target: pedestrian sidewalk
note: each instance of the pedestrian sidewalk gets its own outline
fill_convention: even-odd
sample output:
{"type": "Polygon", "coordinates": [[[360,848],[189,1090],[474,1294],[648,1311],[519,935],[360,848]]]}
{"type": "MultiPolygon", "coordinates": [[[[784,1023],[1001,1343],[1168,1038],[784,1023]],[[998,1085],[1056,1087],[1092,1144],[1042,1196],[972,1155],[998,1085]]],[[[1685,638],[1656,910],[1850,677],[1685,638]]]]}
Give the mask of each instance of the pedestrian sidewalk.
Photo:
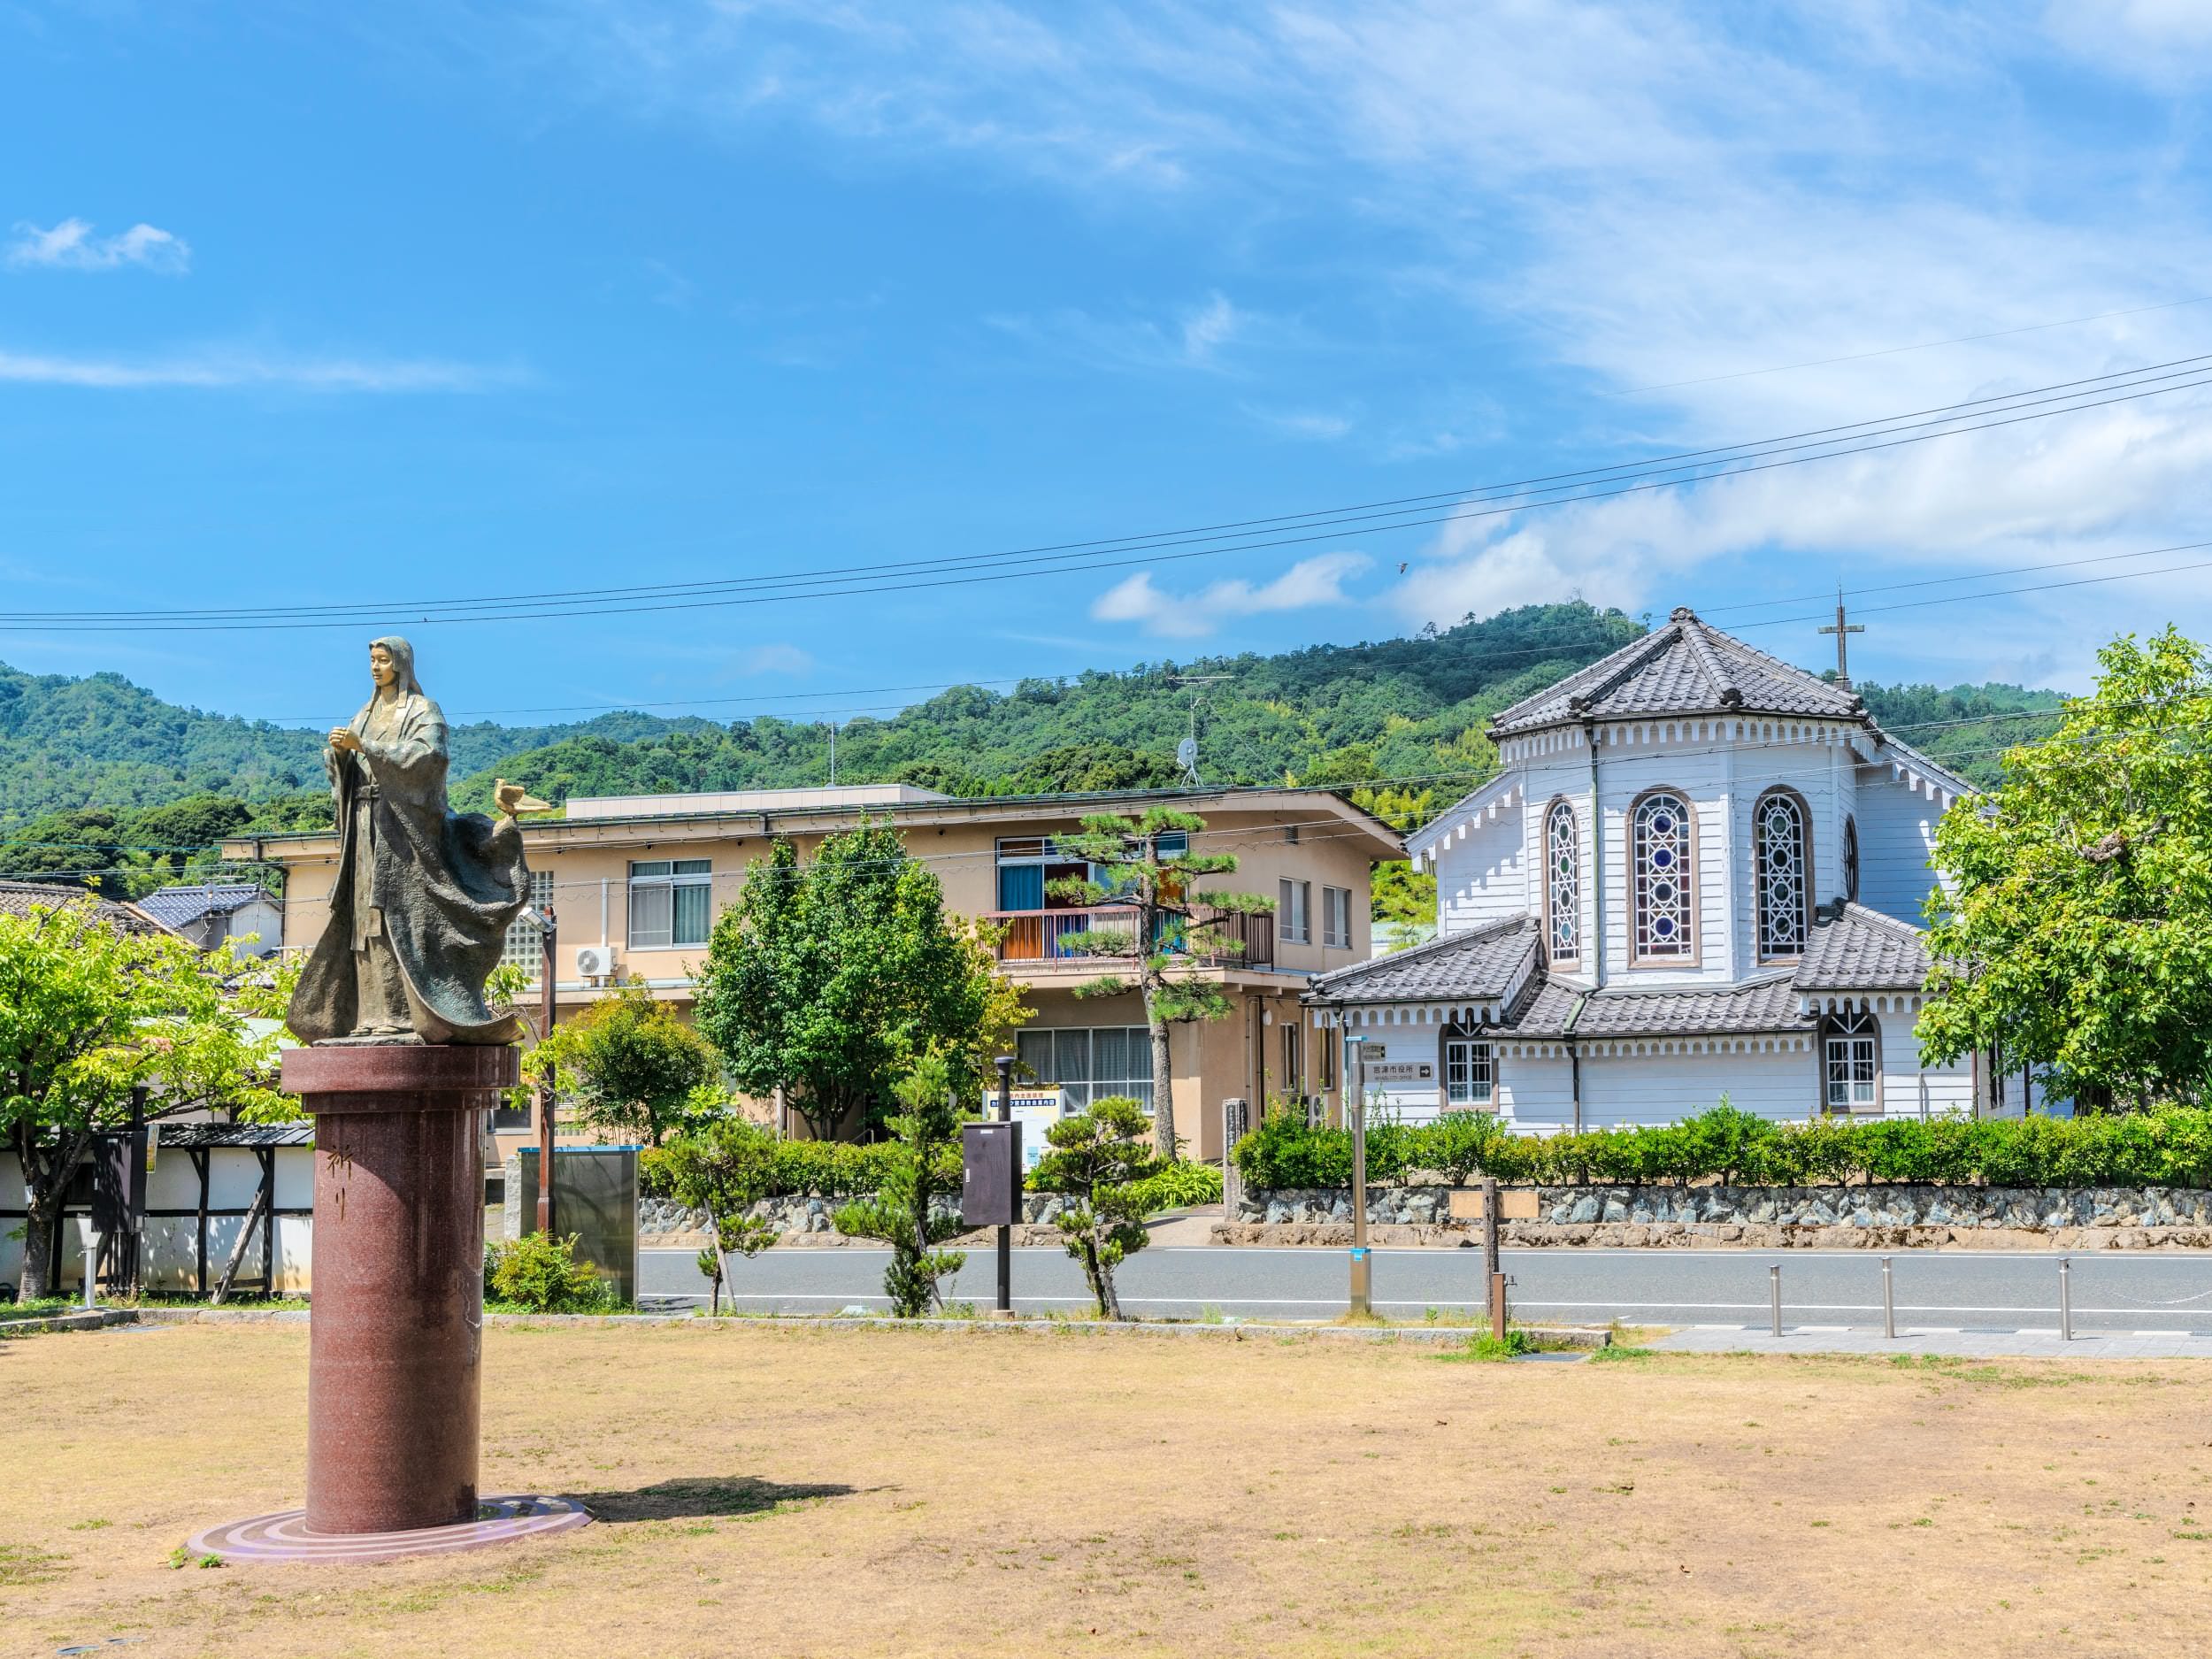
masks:
{"type": "Polygon", "coordinates": [[[2158,1358],[2212,1359],[2212,1334],[2077,1332],[2071,1342],[2062,1340],[2057,1330],[1977,1331],[1901,1328],[1896,1339],[1886,1338],[1878,1330],[1786,1325],[1779,1339],[1764,1327],[1702,1325],[1678,1329],[1648,1345],[1666,1351],[1883,1355],[1902,1354],[1965,1357],[2039,1357],[2083,1361],[2158,1358]]]}

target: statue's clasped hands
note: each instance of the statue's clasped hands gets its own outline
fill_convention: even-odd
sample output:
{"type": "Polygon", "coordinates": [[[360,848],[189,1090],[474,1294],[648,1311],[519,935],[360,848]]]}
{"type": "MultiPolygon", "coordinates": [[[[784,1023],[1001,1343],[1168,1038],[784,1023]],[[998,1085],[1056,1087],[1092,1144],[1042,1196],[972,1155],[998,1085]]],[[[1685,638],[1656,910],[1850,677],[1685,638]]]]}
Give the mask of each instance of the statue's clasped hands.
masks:
{"type": "Polygon", "coordinates": [[[359,737],[349,728],[342,726],[332,729],[328,734],[328,742],[331,749],[339,752],[358,752],[362,746],[359,737]]]}

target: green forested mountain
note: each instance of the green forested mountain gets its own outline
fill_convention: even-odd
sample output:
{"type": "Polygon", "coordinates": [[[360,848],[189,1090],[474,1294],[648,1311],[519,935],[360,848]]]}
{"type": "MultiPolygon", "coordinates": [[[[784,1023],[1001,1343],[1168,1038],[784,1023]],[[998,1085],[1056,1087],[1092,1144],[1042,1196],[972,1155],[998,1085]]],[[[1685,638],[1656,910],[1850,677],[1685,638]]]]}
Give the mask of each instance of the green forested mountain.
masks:
{"type": "MultiPolygon", "coordinates": [[[[856,718],[837,728],[839,781],[904,780],[967,795],[1170,787],[1180,777],[1174,753],[1196,717],[1202,779],[1208,784],[1309,782],[1352,787],[1390,782],[1371,803],[1409,825],[1480,781],[1496,764],[1483,726],[1497,710],[1642,634],[1642,625],[1618,611],[1573,603],[1525,607],[1404,639],[1174,662],[1027,680],[1006,693],[958,687],[884,719],[856,718]]],[[[328,824],[319,733],[169,705],[117,675],[33,677],[0,667],[0,873],[116,871],[108,886],[135,892],[211,864],[213,842],[248,826],[281,830],[328,824]]],[[[731,724],[621,712],[572,725],[516,727],[481,723],[454,728],[455,799],[465,807],[487,807],[494,772],[524,782],[542,797],[819,784],[829,778],[828,728],[767,716],[731,724]]],[[[1991,780],[2001,746],[2051,728],[2049,718],[1986,718],[2056,705],[2056,695],[2004,686],[1862,687],[1870,709],[1886,727],[1973,779],[1991,780]]]]}

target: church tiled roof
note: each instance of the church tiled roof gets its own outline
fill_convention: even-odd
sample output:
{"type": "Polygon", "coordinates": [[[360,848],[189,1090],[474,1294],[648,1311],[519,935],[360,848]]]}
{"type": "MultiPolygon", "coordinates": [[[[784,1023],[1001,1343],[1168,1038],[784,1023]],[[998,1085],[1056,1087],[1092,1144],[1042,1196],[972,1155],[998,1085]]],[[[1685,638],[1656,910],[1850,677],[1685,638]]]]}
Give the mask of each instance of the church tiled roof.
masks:
{"type": "Polygon", "coordinates": [[[1617,719],[1681,715],[1759,714],[1864,720],[1864,706],[1856,695],[1762,652],[1701,620],[1688,608],[1677,608],[1664,626],[1500,712],[1488,727],[1493,739],[1590,718],[1617,719]]]}
{"type": "Polygon", "coordinates": [[[1788,1032],[1809,1029],[1816,1021],[1800,1011],[1796,990],[1789,976],[1779,974],[1745,985],[1713,989],[1695,987],[1633,990],[1610,987],[1590,993],[1555,980],[1548,981],[1505,1030],[1506,1034],[1540,1039],[1571,1036],[1594,1039],[1788,1032]]]}
{"type": "Polygon", "coordinates": [[[1815,926],[1793,979],[1794,988],[1805,992],[1870,989],[1917,988],[1924,983],[1932,964],[1922,932],[1912,926],[1853,902],[1845,904],[1838,915],[1815,926]]]}
{"type": "Polygon", "coordinates": [[[1310,995],[1319,1000],[1359,1002],[1436,999],[1493,1002],[1511,991],[1536,949],[1537,925],[1532,918],[1522,917],[1438,938],[1425,944],[1333,971],[1314,979],[1310,995]]]}

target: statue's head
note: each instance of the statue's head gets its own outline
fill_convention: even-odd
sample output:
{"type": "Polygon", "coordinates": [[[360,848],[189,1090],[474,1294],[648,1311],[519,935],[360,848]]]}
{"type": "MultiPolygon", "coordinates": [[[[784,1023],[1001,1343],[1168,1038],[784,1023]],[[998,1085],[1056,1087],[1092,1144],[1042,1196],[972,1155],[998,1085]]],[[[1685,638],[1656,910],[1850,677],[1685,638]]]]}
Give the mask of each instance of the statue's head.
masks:
{"type": "Polygon", "coordinates": [[[413,649],[409,641],[401,636],[384,636],[372,641],[369,649],[370,670],[373,681],[380,693],[390,688],[419,694],[420,687],[415,677],[413,649]]]}

